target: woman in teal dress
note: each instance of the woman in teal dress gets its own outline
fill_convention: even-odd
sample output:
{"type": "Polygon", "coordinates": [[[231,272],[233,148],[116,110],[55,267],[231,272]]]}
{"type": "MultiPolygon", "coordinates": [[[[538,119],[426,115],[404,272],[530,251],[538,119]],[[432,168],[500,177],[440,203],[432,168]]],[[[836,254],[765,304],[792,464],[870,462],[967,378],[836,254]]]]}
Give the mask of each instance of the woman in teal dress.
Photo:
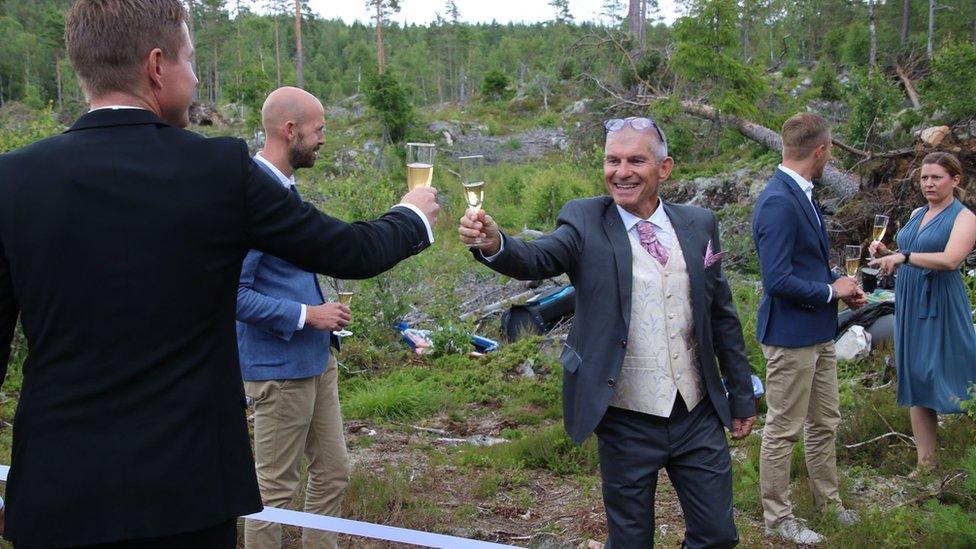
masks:
{"type": "Polygon", "coordinates": [[[968,390],[976,381],[976,336],[970,304],[960,270],[961,265],[976,243],[976,216],[954,197],[954,189],[962,183],[962,165],[951,153],[937,152],[926,156],[922,162],[920,187],[928,204],[915,210],[897,236],[898,252],[892,252],[879,242],[871,242],[870,251],[879,258],[869,264],[889,272],[898,271],[896,282],[895,349],[898,377],[897,404],[910,407],[911,422],[916,441],[918,469],[930,468],[935,462],[937,413],[961,413],[959,402],[969,398],[968,390]]]}

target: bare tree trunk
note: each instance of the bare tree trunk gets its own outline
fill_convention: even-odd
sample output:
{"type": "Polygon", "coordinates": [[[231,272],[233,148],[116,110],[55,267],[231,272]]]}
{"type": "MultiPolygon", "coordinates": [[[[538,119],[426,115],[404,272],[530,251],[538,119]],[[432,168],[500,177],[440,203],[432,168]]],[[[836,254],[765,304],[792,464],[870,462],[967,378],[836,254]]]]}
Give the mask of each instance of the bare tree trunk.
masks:
{"type": "Polygon", "coordinates": [[[719,156],[721,153],[721,143],[722,123],[722,119],[718,112],[712,120],[713,144],[713,156],[719,156]]]}
{"type": "Polygon", "coordinates": [[[933,55],[933,43],[935,19],[936,0],[929,0],[929,12],[927,38],[927,56],[930,60],[933,55]]]}
{"type": "Polygon", "coordinates": [[[376,19],[377,49],[378,73],[383,74],[386,62],[384,45],[383,40],[383,27],[382,4],[382,0],[374,0],[376,8],[376,19]]]}
{"type": "Polygon", "coordinates": [[[874,4],[874,0],[868,0],[869,27],[870,33],[870,42],[869,67],[875,67],[877,63],[877,34],[875,13],[874,4]]]}
{"type": "MultiPolygon", "coordinates": [[[[195,35],[194,20],[193,16],[194,12],[194,0],[187,0],[187,11],[188,15],[187,22],[188,30],[191,40],[195,40],[195,35]]],[[[192,71],[193,69],[194,74],[199,74],[198,69],[196,55],[191,61],[192,71]]],[[[199,89],[195,87],[193,94],[193,99],[196,101],[199,97],[199,89]]]]}
{"type": "Polygon", "coordinates": [[[211,101],[215,104],[218,102],[220,86],[219,79],[219,67],[218,58],[219,50],[218,41],[215,32],[212,42],[213,64],[212,68],[213,72],[213,80],[212,97],[211,101]]]}
{"type": "Polygon", "coordinates": [[[640,19],[641,12],[642,0],[629,0],[629,6],[627,18],[629,33],[639,42],[641,29],[641,17],[640,19]]]}
{"type": "Polygon", "coordinates": [[[747,24],[743,21],[742,34],[742,62],[748,62],[749,58],[750,40],[749,32],[747,24]]]}
{"type": "Polygon", "coordinates": [[[921,108],[920,98],[910,78],[903,68],[898,64],[895,65],[896,72],[905,89],[908,96],[912,103],[913,107],[917,109],[921,108]]]}
{"type": "Polygon", "coordinates": [[[281,59],[280,52],[281,48],[280,45],[279,22],[278,14],[275,14],[274,24],[275,36],[275,52],[276,74],[276,87],[281,87],[281,59]]]}
{"type": "Polygon", "coordinates": [[[56,85],[57,93],[58,109],[60,112],[63,108],[62,81],[62,76],[60,64],[60,52],[55,51],[55,67],[56,85]]]}
{"type": "Polygon", "coordinates": [[[467,97],[467,78],[466,73],[464,67],[461,67],[460,70],[459,82],[460,86],[459,98],[459,102],[462,106],[466,103],[467,97]]]}
{"type": "Polygon", "coordinates": [[[640,31],[638,36],[640,45],[642,49],[646,47],[646,20],[647,4],[647,0],[640,0],[641,7],[640,14],[640,31]]]}
{"type": "Polygon", "coordinates": [[[305,88],[305,83],[303,67],[303,52],[302,25],[301,0],[295,0],[295,12],[296,56],[296,71],[297,87],[301,88],[305,88]]]}
{"type": "Polygon", "coordinates": [[[911,12],[910,7],[910,0],[903,0],[901,33],[900,38],[900,43],[903,44],[908,40],[910,28],[910,16],[911,12]]]}

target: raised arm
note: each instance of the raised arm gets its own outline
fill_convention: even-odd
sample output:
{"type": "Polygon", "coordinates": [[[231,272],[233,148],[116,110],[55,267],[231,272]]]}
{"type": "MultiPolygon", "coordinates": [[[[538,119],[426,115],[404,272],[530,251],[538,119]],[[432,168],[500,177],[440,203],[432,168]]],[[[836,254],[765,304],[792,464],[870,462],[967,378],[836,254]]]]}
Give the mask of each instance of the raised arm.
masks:
{"type": "Polygon", "coordinates": [[[420,252],[431,244],[426,225],[419,215],[436,218],[436,203],[433,189],[423,189],[421,214],[407,208],[396,206],[374,221],[348,223],[321,213],[309,204],[303,202],[274,181],[248,159],[244,148],[242,161],[245,176],[243,198],[246,211],[245,232],[248,246],[281,258],[305,270],[345,279],[361,279],[373,277],[391,268],[401,261],[420,252]]]}
{"type": "Polygon", "coordinates": [[[582,216],[577,204],[570,202],[563,208],[557,220],[557,227],[553,232],[529,242],[503,235],[491,217],[483,214],[478,217],[479,222],[475,222],[475,217],[468,214],[461,220],[460,230],[462,242],[471,246],[473,240],[472,231],[480,230],[491,241],[479,249],[472,249],[475,258],[497,272],[521,280],[532,280],[551,277],[564,273],[571,272],[582,251],[582,216]]]}

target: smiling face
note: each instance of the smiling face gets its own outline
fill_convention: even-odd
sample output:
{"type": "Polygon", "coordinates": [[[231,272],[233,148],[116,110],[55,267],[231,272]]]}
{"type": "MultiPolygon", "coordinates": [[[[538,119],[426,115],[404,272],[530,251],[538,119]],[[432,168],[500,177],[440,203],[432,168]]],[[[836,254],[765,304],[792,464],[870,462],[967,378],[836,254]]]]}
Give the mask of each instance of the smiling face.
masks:
{"type": "Polygon", "coordinates": [[[920,179],[920,188],[926,200],[933,204],[937,204],[947,200],[952,197],[953,189],[960,184],[961,178],[957,175],[953,178],[948,172],[945,167],[935,163],[922,164],[920,179]]]}
{"type": "Polygon", "coordinates": [[[673,167],[673,159],[669,157],[659,160],[653,150],[656,143],[654,135],[646,131],[638,131],[627,128],[608,133],[605,150],[604,171],[604,180],[607,191],[613,198],[615,203],[631,213],[645,219],[654,212],[658,204],[658,188],[660,183],[668,178],[673,167]]]}
{"type": "Polygon", "coordinates": [[[293,169],[314,167],[320,147],[325,144],[324,124],[324,109],[316,100],[314,105],[310,105],[302,120],[295,127],[295,135],[289,145],[288,153],[289,163],[293,169]]]}

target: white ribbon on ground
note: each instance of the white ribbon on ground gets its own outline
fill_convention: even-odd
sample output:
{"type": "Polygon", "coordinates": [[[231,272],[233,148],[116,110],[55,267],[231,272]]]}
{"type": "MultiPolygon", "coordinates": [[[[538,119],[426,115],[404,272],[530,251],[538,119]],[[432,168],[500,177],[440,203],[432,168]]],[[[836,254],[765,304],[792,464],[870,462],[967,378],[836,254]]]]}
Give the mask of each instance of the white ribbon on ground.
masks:
{"type": "MultiPolygon", "coordinates": [[[[363,522],[284,509],[265,507],[263,511],[245,517],[245,518],[315,529],[356,536],[437,548],[452,549],[475,549],[508,548],[513,546],[425,532],[363,522]]],[[[10,467],[0,464],[0,481],[6,481],[10,467]]]]}

